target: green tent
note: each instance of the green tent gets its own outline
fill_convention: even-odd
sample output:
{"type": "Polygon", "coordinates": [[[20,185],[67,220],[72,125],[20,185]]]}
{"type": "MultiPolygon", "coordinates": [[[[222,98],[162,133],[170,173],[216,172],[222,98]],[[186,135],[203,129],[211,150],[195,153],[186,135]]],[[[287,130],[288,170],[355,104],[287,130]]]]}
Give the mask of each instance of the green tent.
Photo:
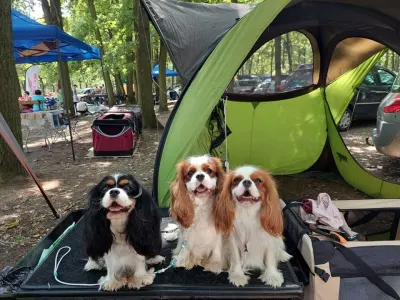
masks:
{"type": "Polygon", "coordinates": [[[164,131],[157,154],[154,172],[154,193],[162,207],[169,207],[169,186],[175,176],[175,164],[189,155],[211,153],[225,160],[227,151],[230,168],[245,164],[254,164],[270,170],[274,175],[296,174],[312,169],[324,169],[327,164],[335,165],[343,178],[352,186],[375,198],[397,198],[400,194],[400,186],[380,179],[364,170],[352,157],[337,130],[336,126],[365,76],[389,47],[400,54],[400,0],[321,0],[317,1],[295,0],[265,0],[257,5],[189,3],[169,0],[141,0],[151,19],[162,38],[178,71],[186,82],[185,90],[175,107],[164,131]],[[231,80],[250,56],[266,43],[281,35],[292,31],[301,32],[309,39],[313,53],[313,71],[312,82],[307,86],[293,91],[264,95],[226,93],[231,80]]]}

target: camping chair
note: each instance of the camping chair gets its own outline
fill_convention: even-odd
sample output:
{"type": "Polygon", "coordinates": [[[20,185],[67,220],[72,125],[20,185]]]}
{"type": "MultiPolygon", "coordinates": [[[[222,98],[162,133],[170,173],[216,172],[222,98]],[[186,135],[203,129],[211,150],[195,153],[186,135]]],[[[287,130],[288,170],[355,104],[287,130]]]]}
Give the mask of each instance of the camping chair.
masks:
{"type": "MultiPolygon", "coordinates": [[[[68,125],[68,119],[65,115],[61,115],[59,118],[60,122],[60,133],[63,138],[68,142],[67,135],[69,135],[68,130],[69,130],[68,125]]],[[[70,118],[71,124],[71,128],[72,134],[77,136],[80,140],[81,138],[76,129],[79,121],[80,116],[75,116],[70,118]]]]}
{"type": "Polygon", "coordinates": [[[340,200],[332,201],[335,205],[340,211],[344,212],[345,218],[347,218],[349,212],[368,211],[368,213],[358,220],[352,224],[349,224],[353,227],[367,223],[376,217],[379,213],[384,212],[390,212],[394,214],[394,216],[390,230],[389,240],[400,240],[400,228],[399,224],[400,214],[400,199],[368,199],[366,200],[340,200]]]}
{"type": "Polygon", "coordinates": [[[29,118],[28,114],[22,116],[21,122],[23,141],[24,146],[27,153],[28,151],[28,143],[29,139],[34,138],[43,138],[48,147],[48,150],[51,151],[51,145],[50,140],[52,137],[52,128],[54,125],[52,115],[49,113],[43,113],[40,118],[34,117],[34,120],[29,118]]]}
{"type": "MultiPolygon", "coordinates": [[[[305,288],[304,299],[323,300],[385,299],[400,299],[395,295],[400,293],[400,261],[398,254],[400,247],[400,241],[349,241],[340,243],[309,229],[303,222],[300,216],[299,207],[289,202],[280,201],[285,221],[285,237],[290,242],[289,250],[296,253],[300,252],[309,271],[309,279],[305,288]],[[353,294],[356,289],[357,295],[353,294]],[[392,295],[392,298],[387,295],[392,295]]],[[[333,202],[341,211],[360,210],[398,211],[400,207],[400,199],[373,199],[369,200],[338,200],[333,202]]],[[[396,222],[398,226],[398,217],[396,222]]]]}

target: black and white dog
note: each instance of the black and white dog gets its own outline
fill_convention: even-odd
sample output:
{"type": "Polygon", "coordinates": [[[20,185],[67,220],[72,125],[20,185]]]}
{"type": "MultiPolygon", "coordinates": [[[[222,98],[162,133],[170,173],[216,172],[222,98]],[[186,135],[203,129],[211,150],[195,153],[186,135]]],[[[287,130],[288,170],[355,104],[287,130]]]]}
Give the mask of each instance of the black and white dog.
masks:
{"type": "Polygon", "coordinates": [[[99,283],[100,289],[114,291],[126,286],[130,288],[138,288],[152,284],[155,277],[154,270],[146,268],[148,264],[156,264],[162,262],[164,258],[160,255],[162,243],[160,229],[160,217],[158,213],[157,206],[150,193],[131,175],[121,175],[106,176],[90,191],[88,207],[85,213],[85,221],[86,253],[89,259],[84,268],[86,271],[107,268],[107,275],[100,278],[99,283]]]}

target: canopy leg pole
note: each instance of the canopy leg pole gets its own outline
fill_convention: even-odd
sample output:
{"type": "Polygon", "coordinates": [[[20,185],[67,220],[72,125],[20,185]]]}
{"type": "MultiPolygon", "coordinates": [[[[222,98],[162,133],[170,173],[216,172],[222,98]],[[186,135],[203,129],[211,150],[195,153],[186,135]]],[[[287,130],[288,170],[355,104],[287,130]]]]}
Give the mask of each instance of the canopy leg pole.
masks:
{"type": "Polygon", "coordinates": [[[64,100],[66,113],[67,117],[69,130],[71,147],[73,161],[76,161],[75,153],[74,148],[73,137],[71,125],[71,121],[70,114],[66,97],[65,96],[65,78],[63,78],[63,74],[61,64],[62,64],[62,60],[59,45],[59,40],[56,41],[57,45],[58,63],[61,80],[62,94],[64,100]]]}

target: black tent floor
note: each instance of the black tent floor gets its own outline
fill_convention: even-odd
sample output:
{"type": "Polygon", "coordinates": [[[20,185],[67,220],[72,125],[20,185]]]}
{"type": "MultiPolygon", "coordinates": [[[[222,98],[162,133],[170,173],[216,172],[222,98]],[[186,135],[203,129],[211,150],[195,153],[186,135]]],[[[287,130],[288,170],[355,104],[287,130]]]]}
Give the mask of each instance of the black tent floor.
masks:
{"type": "MultiPolygon", "coordinates": [[[[302,285],[298,280],[290,262],[281,264],[280,268],[284,274],[285,282],[283,286],[275,289],[257,280],[258,274],[252,274],[250,283],[245,287],[236,287],[230,284],[227,278],[227,273],[216,275],[209,272],[205,272],[200,268],[195,268],[189,271],[182,269],[171,268],[164,273],[157,275],[153,284],[139,290],[124,289],[114,292],[99,291],[97,286],[71,286],[60,284],[54,279],[53,274],[56,252],[62,247],[67,246],[71,247],[71,251],[63,259],[58,270],[58,278],[64,282],[75,283],[96,283],[101,276],[105,275],[105,271],[93,271],[87,272],[82,269],[87,261],[84,252],[83,223],[81,218],[76,225],[62,240],[42,263],[25,281],[15,296],[18,298],[23,297],[58,298],[90,298],[95,299],[99,298],[120,299],[127,297],[138,299],[193,299],[197,298],[228,299],[254,299],[258,298],[271,299],[290,299],[301,298],[303,291],[302,285]]],[[[154,266],[157,270],[168,265],[171,258],[171,251],[176,244],[163,240],[163,246],[162,255],[167,258],[162,265],[154,266]]],[[[162,227],[173,221],[169,218],[163,218],[162,227]]],[[[59,259],[66,250],[66,248],[59,253],[59,259]]]]}

